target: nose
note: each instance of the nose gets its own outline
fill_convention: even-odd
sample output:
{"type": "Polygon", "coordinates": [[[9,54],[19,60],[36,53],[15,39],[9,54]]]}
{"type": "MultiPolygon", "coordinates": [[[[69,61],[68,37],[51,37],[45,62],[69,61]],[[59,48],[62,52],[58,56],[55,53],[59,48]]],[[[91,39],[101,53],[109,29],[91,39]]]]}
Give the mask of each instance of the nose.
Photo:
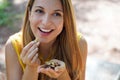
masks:
{"type": "Polygon", "coordinates": [[[43,17],[42,22],[42,24],[47,26],[51,24],[51,22],[49,14],[45,14],[43,17]]]}

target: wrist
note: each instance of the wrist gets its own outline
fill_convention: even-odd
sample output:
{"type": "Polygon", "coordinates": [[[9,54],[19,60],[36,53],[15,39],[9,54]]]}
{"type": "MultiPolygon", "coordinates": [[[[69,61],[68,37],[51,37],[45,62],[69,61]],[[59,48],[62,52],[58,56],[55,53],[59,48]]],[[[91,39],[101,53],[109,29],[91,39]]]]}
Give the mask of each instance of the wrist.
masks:
{"type": "Polygon", "coordinates": [[[30,71],[36,71],[37,73],[37,67],[29,66],[30,65],[26,66],[26,69],[30,71]]]}
{"type": "Polygon", "coordinates": [[[26,65],[26,67],[24,73],[22,77],[22,80],[38,80],[38,76],[39,74],[37,72],[37,67],[33,67],[26,65]]]}

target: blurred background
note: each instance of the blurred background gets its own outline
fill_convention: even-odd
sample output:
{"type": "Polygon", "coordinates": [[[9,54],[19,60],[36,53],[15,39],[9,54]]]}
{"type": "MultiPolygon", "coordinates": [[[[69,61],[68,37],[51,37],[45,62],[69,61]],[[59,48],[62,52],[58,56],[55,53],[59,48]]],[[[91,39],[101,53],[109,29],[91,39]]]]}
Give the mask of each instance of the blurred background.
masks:
{"type": "MultiPolygon", "coordinates": [[[[74,7],[75,13],[76,18],[77,30],[83,34],[87,41],[88,45],[88,53],[86,71],[86,80],[120,80],[120,0],[72,0],[72,2],[74,7]]],[[[11,35],[17,32],[21,29],[22,22],[23,20],[24,12],[27,0],[0,0],[0,80],[5,80],[5,58],[5,54],[4,47],[5,43],[9,37],[11,35]]]]}

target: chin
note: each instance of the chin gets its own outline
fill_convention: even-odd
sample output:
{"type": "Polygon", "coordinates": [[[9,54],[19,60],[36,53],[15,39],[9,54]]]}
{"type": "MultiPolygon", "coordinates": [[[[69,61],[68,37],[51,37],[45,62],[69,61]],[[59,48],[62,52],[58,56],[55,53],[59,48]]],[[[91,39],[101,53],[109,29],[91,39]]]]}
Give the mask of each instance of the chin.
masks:
{"type": "Polygon", "coordinates": [[[51,42],[47,39],[48,40],[44,39],[39,39],[37,40],[41,43],[48,43],[51,42]]]}

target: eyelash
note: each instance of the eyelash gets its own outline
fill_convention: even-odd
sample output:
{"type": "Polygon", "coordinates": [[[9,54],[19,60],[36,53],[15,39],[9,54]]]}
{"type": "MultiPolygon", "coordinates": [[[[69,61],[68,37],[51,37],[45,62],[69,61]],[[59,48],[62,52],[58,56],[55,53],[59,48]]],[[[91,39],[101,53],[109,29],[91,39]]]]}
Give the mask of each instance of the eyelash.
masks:
{"type": "Polygon", "coordinates": [[[63,16],[59,13],[54,13],[54,16],[63,16]]]}
{"type": "Polygon", "coordinates": [[[44,11],[40,10],[35,10],[35,12],[40,13],[44,13],[44,11]]]}
{"type": "MultiPolygon", "coordinates": [[[[37,13],[42,14],[45,12],[42,10],[38,9],[34,11],[37,13]]],[[[59,13],[54,13],[53,16],[57,16],[58,17],[63,16],[59,13]]]]}

